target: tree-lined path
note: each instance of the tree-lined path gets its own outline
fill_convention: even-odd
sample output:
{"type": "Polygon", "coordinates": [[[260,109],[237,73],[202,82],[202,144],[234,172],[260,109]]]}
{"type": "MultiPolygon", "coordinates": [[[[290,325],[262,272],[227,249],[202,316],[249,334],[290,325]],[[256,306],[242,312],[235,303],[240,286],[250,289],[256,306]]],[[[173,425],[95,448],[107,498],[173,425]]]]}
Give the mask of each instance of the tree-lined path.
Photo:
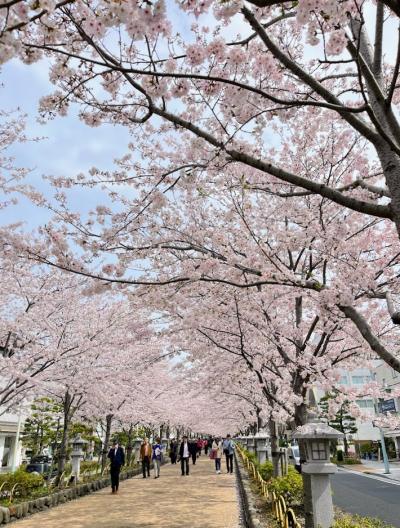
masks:
{"type": "Polygon", "coordinates": [[[220,474],[216,475],[213,470],[213,464],[207,457],[201,457],[194,466],[190,466],[191,475],[181,478],[179,466],[168,465],[161,468],[161,477],[157,479],[144,479],[140,476],[121,482],[119,493],[111,496],[109,488],[38,514],[16,523],[19,528],[55,528],[64,525],[70,528],[128,528],[140,527],[179,528],[189,526],[193,528],[237,528],[239,515],[237,501],[235,475],[220,474]]]}

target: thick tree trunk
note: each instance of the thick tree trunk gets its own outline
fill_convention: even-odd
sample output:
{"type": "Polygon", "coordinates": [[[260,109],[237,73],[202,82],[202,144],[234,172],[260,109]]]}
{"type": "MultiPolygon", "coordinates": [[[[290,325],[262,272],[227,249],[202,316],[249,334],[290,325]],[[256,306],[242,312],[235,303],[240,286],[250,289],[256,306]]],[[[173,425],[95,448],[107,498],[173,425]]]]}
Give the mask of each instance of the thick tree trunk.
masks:
{"type": "Polygon", "coordinates": [[[66,462],[69,437],[69,429],[71,417],[71,410],[72,398],[68,390],[66,391],[64,398],[63,407],[64,415],[64,419],[62,433],[62,437],[58,455],[58,464],[56,481],[56,485],[60,485],[63,473],[64,473],[66,462]]]}
{"type": "Polygon", "coordinates": [[[345,434],[343,438],[344,448],[344,453],[346,457],[348,456],[349,452],[349,446],[346,435],[345,434]]]}
{"type": "MultiPolygon", "coordinates": [[[[305,524],[305,528],[314,528],[313,510],[312,506],[311,491],[311,476],[303,473],[302,474],[304,493],[304,506],[305,524]]],[[[295,413],[295,423],[296,427],[302,426],[306,423],[307,417],[307,407],[304,401],[301,405],[296,408],[295,413]]],[[[300,459],[301,463],[304,463],[306,459],[305,451],[305,447],[304,443],[300,441],[299,444],[300,459]]]]}
{"type": "Polygon", "coordinates": [[[269,428],[271,448],[271,453],[273,468],[273,477],[277,477],[281,476],[280,453],[279,450],[279,442],[277,432],[277,426],[275,421],[269,420],[268,424],[269,428]]]}
{"type": "Polygon", "coordinates": [[[113,414],[108,414],[106,417],[106,427],[105,436],[103,444],[101,463],[101,473],[103,474],[104,471],[107,463],[107,457],[111,434],[111,428],[112,424],[113,414]]]}
{"type": "Polygon", "coordinates": [[[133,433],[133,426],[131,425],[128,431],[127,446],[126,445],[127,461],[127,465],[129,466],[131,462],[132,456],[133,447],[132,443],[133,433]]]}

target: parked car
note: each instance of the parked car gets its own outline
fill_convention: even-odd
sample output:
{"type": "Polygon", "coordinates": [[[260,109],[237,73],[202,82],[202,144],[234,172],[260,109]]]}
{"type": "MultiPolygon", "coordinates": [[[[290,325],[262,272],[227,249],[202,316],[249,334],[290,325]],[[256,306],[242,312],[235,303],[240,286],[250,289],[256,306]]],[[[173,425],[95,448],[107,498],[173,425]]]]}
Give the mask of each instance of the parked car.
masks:
{"type": "Polygon", "coordinates": [[[289,446],[287,453],[288,453],[288,457],[289,465],[290,465],[294,466],[297,471],[301,472],[300,452],[299,447],[298,445],[291,445],[293,446],[289,446]]]}
{"type": "Polygon", "coordinates": [[[52,462],[50,457],[45,455],[39,455],[32,457],[31,461],[26,465],[26,471],[30,473],[36,473],[44,475],[44,476],[49,475],[52,469],[52,462]]]}

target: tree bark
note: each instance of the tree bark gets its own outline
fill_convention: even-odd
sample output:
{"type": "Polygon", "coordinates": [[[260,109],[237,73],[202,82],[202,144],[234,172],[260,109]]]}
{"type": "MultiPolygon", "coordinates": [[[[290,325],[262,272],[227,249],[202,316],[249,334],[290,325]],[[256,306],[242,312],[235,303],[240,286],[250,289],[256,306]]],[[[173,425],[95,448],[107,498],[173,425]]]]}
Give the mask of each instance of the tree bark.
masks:
{"type": "Polygon", "coordinates": [[[64,397],[63,406],[63,411],[64,417],[61,443],[58,455],[58,464],[56,482],[56,486],[60,485],[63,473],[64,473],[66,463],[69,435],[69,431],[71,416],[71,409],[72,399],[71,395],[67,389],[64,397]]]}
{"type": "Polygon", "coordinates": [[[108,445],[109,446],[111,434],[111,428],[112,424],[113,414],[110,414],[106,415],[106,430],[103,445],[101,463],[101,473],[103,474],[104,471],[107,463],[108,445]]]}
{"type": "Polygon", "coordinates": [[[128,431],[128,436],[126,449],[127,455],[127,465],[130,465],[132,457],[133,446],[132,444],[133,430],[133,426],[131,425],[128,431]]]}
{"type": "Polygon", "coordinates": [[[270,419],[268,424],[269,428],[271,448],[271,453],[273,468],[273,476],[278,477],[282,476],[281,468],[280,463],[279,442],[277,432],[277,426],[276,422],[270,419]]]}
{"type": "MultiPolygon", "coordinates": [[[[311,479],[310,475],[302,473],[303,484],[304,494],[304,502],[305,528],[314,528],[314,523],[312,502],[311,495],[311,479]]],[[[302,404],[296,407],[295,414],[295,423],[296,427],[302,426],[306,423],[307,419],[307,405],[303,402],[302,404]]],[[[300,459],[301,463],[304,463],[306,459],[305,448],[304,442],[299,441],[299,445],[300,459]]]]}

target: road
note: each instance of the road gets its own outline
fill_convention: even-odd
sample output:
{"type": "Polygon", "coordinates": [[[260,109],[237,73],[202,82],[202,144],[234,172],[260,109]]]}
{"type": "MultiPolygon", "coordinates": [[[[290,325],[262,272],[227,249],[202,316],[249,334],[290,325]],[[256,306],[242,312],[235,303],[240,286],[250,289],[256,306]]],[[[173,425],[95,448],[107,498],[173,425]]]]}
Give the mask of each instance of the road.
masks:
{"type": "Polygon", "coordinates": [[[332,476],[332,481],[333,498],[334,504],[344,511],[351,513],[378,518],[392,525],[397,528],[400,528],[400,482],[394,482],[382,477],[369,476],[341,470],[338,473],[332,476]]]}

